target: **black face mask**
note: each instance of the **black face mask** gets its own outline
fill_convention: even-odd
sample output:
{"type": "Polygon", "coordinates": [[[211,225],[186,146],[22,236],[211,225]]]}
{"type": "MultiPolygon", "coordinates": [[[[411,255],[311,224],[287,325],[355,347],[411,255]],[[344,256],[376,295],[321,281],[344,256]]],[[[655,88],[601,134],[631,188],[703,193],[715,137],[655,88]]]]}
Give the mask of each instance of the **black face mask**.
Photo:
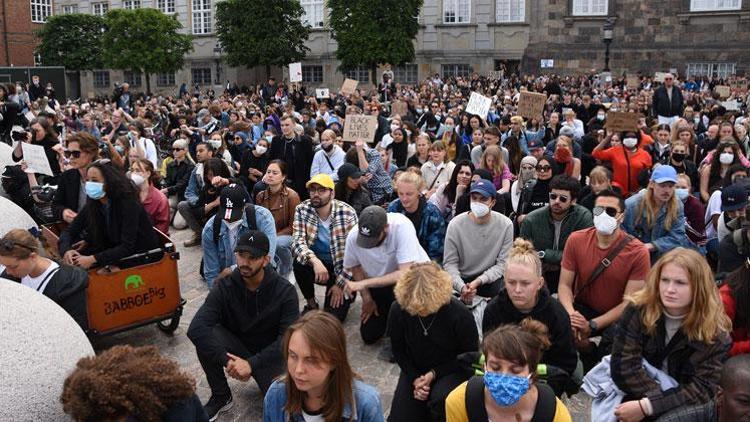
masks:
{"type": "Polygon", "coordinates": [[[327,146],[323,146],[322,149],[326,152],[328,152],[332,151],[333,147],[334,147],[334,143],[332,143],[327,146]]]}
{"type": "Polygon", "coordinates": [[[686,157],[686,154],[678,153],[673,153],[672,156],[673,161],[680,163],[684,161],[686,157]]]}

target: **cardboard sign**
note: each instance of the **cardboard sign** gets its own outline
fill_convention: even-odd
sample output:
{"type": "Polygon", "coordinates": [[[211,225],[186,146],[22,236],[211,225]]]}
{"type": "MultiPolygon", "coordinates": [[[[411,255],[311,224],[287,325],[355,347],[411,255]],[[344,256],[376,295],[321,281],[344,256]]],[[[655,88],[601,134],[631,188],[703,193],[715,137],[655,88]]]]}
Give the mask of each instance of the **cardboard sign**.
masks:
{"type": "Polygon", "coordinates": [[[400,100],[396,100],[391,106],[391,116],[399,115],[400,116],[406,116],[408,113],[408,106],[406,102],[400,100]]]}
{"type": "Polygon", "coordinates": [[[728,111],[737,111],[740,109],[738,100],[733,100],[731,101],[725,101],[720,104],[728,111]]]}
{"type": "Polygon", "coordinates": [[[663,83],[665,79],[665,78],[668,73],[664,72],[656,72],[654,77],[654,81],[656,82],[663,83]]]}
{"type": "Polygon", "coordinates": [[[502,79],[503,75],[503,72],[501,71],[489,71],[487,74],[487,78],[492,79],[502,79]]]}
{"type": "Polygon", "coordinates": [[[353,95],[358,85],[358,80],[348,79],[349,78],[345,79],[343,83],[340,92],[346,95],[353,95]]]}
{"type": "Polygon", "coordinates": [[[491,99],[475,92],[472,92],[467,106],[465,111],[468,113],[473,114],[486,119],[489,112],[490,107],[491,103],[491,99]]]}
{"type": "Polygon", "coordinates": [[[322,99],[323,98],[328,98],[330,94],[330,92],[328,88],[323,88],[321,89],[317,89],[315,90],[316,94],[316,98],[322,99]]]}
{"type": "Polygon", "coordinates": [[[740,91],[744,91],[747,89],[748,85],[748,81],[739,80],[735,80],[729,83],[732,90],[740,91]]]}
{"type": "Polygon", "coordinates": [[[30,122],[36,118],[32,111],[29,111],[24,114],[24,115],[28,122],[30,122]]]}
{"type": "Polygon", "coordinates": [[[541,117],[546,103],[547,98],[545,94],[525,91],[520,92],[520,98],[518,106],[518,115],[528,118],[537,118],[541,117]]]}
{"type": "Polygon", "coordinates": [[[637,88],[640,84],[640,78],[636,75],[627,75],[626,82],[627,86],[630,88],[637,88]]]}
{"type": "Polygon", "coordinates": [[[607,113],[606,124],[607,129],[617,132],[634,131],[638,131],[638,122],[640,115],[636,113],[624,112],[615,112],[611,111],[607,113]]]}
{"type": "Polygon", "coordinates": [[[289,66],[289,78],[290,82],[302,82],[302,72],[301,63],[297,62],[298,63],[290,63],[289,66]]]}
{"type": "Polygon", "coordinates": [[[43,146],[35,145],[23,142],[22,147],[23,158],[27,165],[26,173],[38,173],[53,176],[53,174],[43,146]]]}
{"type": "Polygon", "coordinates": [[[347,115],[345,121],[343,136],[343,140],[347,142],[355,142],[359,140],[362,140],[368,143],[373,141],[378,124],[377,118],[376,116],[362,115],[347,115]]]}
{"type": "Polygon", "coordinates": [[[731,94],[731,90],[730,86],[724,85],[719,85],[715,86],[714,91],[715,92],[719,95],[719,97],[723,99],[728,98],[731,94]]]}

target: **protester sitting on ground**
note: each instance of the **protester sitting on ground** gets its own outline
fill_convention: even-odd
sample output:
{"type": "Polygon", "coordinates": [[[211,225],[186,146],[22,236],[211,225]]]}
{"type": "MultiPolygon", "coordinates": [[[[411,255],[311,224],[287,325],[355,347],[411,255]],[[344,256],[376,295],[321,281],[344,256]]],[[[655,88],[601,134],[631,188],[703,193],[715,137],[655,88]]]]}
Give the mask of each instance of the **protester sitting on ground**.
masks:
{"type": "Polygon", "coordinates": [[[510,192],[512,209],[513,213],[520,213],[527,214],[518,206],[528,201],[520,201],[525,191],[527,196],[530,194],[537,177],[535,169],[538,160],[532,156],[526,156],[521,160],[519,169],[518,178],[512,183],[510,192]]]}
{"type": "Polygon", "coordinates": [[[442,184],[430,198],[429,196],[429,202],[437,206],[446,223],[447,224],[456,214],[456,205],[457,201],[469,188],[474,168],[473,164],[468,160],[461,160],[455,166],[448,183],[442,184]]]}
{"type": "Polygon", "coordinates": [[[287,186],[288,167],[284,161],[278,160],[272,160],[267,167],[263,181],[266,186],[265,190],[258,193],[255,198],[255,203],[271,211],[275,222],[276,234],[276,258],[277,271],[283,276],[287,276],[292,270],[292,254],[291,250],[293,225],[295,209],[300,202],[300,197],[294,190],[287,186]]]}
{"type": "Polygon", "coordinates": [[[704,218],[705,214],[705,208],[702,202],[693,193],[690,178],[687,174],[682,173],[677,176],[677,182],[675,186],[675,194],[683,205],[685,217],[685,231],[691,247],[704,254],[707,241],[704,218]]]}
{"type": "MultiPolygon", "coordinates": [[[[39,146],[44,148],[45,155],[52,171],[49,182],[55,183],[57,177],[62,171],[58,157],[62,152],[59,140],[52,122],[48,117],[40,116],[29,122],[29,131],[26,133],[27,139],[22,142],[17,142],[11,156],[13,162],[20,162],[23,158],[22,143],[24,142],[39,146]]],[[[41,178],[39,183],[46,183],[41,178]]]]}
{"type": "Polygon", "coordinates": [[[575,370],[578,358],[575,350],[573,334],[568,314],[556,298],[552,297],[545,285],[545,281],[542,275],[542,262],[539,258],[530,241],[518,238],[514,242],[508,258],[504,279],[505,287],[495,298],[491,300],[485,309],[482,322],[482,332],[486,335],[505,324],[518,324],[527,318],[532,318],[544,324],[549,332],[550,346],[542,355],[541,363],[562,370],[554,374],[550,369],[547,374],[546,382],[555,392],[556,396],[561,396],[569,379],[575,370]]]}
{"type": "MultiPolygon", "coordinates": [[[[470,205],[471,201],[470,196],[470,185],[465,189],[463,189],[463,193],[461,195],[457,195],[455,206],[455,216],[470,211],[470,205]]],[[[480,168],[475,168],[471,177],[471,183],[478,181],[482,179],[487,180],[491,180],[491,174],[488,170],[480,168]]],[[[498,201],[496,200],[492,210],[501,214],[506,215],[508,210],[506,210],[505,201],[498,201]]]]}
{"type": "Polygon", "coordinates": [[[416,153],[408,158],[406,165],[408,167],[416,167],[420,169],[429,159],[429,149],[432,141],[428,133],[421,133],[417,135],[417,139],[415,143],[416,153]]]}
{"type": "Polygon", "coordinates": [[[490,171],[493,179],[490,179],[493,183],[498,193],[502,193],[509,192],[511,183],[513,176],[510,171],[504,160],[499,147],[495,145],[486,147],[481,157],[480,162],[478,167],[490,171]]]}
{"type": "Polygon", "coordinates": [[[525,216],[535,210],[546,206],[549,202],[549,185],[553,175],[551,160],[545,157],[543,157],[538,160],[535,168],[536,172],[536,181],[528,194],[524,193],[519,200],[519,209],[523,211],[517,211],[518,224],[522,223],[525,216]]]}
{"type": "Polygon", "coordinates": [[[88,285],[88,274],[81,269],[65,264],[61,264],[46,257],[41,244],[29,231],[21,229],[13,229],[6,233],[0,240],[0,267],[4,267],[3,272],[15,279],[20,280],[21,284],[34,289],[51,299],[66,311],[85,332],[88,328],[87,303],[86,289],[88,285]]]}
{"type": "Polygon", "coordinates": [[[711,162],[703,166],[700,170],[701,177],[700,182],[700,189],[701,197],[704,202],[708,202],[712,194],[721,187],[725,175],[730,168],[735,165],[740,164],[746,167],[746,165],[741,163],[741,153],[738,145],[735,140],[727,141],[723,140],[717,147],[713,155],[711,162]]]}
{"type": "Polygon", "coordinates": [[[415,264],[403,275],[394,288],[396,300],[389,312],[388,323],[394,357],[401,371],[393,396],[389,421],[445,421],[445,399],[452,390],[467,379],[467,368],[462,367],[457,358],[460,354],[474,352],[478,349],[478,335],[471,312],[457,299],[452,296],[452,278],[435,263],[415,264]]]}
{"type": "Polygon", "coordinates": [[[342,148],[335,144],[336,133],[333,130],[327,129],[320,134],[320,149],[314,154],[310,172],[310,177],[323,173],[329,175],[334,181],[338,180],[337,172],[345,160],[345,153],[342,148]]]}
{"type": "Polygon", "coordinates": [[[145,125],[143,121],[139,119],[137,119],[129,123],[127,136],[132,149],[143,151],[144,156],[140,158],[145,158],[152,162],[155,168],[158,167],[158,154],[153,140],[146,136],[145,125]]]}
{"type": "Polygon", "coordinates": [[[691,144],[679,139],[672,142],[670,158],[667,164],[668,164],[675,168],[678,174],[684,174],[688,176],[694,189],[699,189],[700,185],[700,176],[697,169],[696,164],[692,161],[689,153],[691,144]]]}
{"type": "Polygon", "coordinates": [[[742,354],[750,354],[750,258],[746,262],[727,276],[719,290],[725,311],[732,323],[732,347],[730,351],[731,356],[742,354]]]}
{"type": "Polygon", "coordinates": [[[612,171],[603,166],[596,166],[591,171],[589,175],[589,183],[580,190],[578,204],[583,206],[592,212],[595,201],[599,193],[607,189],[610,189],[619,194],[622,194],[621,190],[617,185],[613,185],[612,178],[612,171]]]}
{"type": "Polygon", "coordinates": [[[63,172],[58,178],[56,191],[52,207],[54,218],[70,224],[86,203],[85,182],[87,168],[89,164],[97,159],[99,154],[99,145],[95,138],[88,133],[80,132],[68,138],[66,142],[66,148],[63,154],[69,161],[70,169],[63,172]]]}
{"type": "Polygon", "coordinates": [[[519,325],[511,324],[501,326],[485,336],[481,348],[484,358],[483,376],[473,376],[468,382],[460,385],[449,394],[445,403],[447,420],[453,422],[530,420],[544,422],[571,422],[572,418],[564,404],[555,395],[552,389],[544,383],[537,382],[539,376],[537,372],[538,364],[542,362],[543,352],[550,344],[547,328],[541,322],[526,318],[519,325]]]}
{"type": "MultiPolygon", "coordinates": [[[[162,187],[161,192],[168,197],[171,212],[174,217],[178,217],[177,208],[179,203],[185,200],[185,192],[189,183],[191,174],[195,167],[194,163],[188,152],[188,142],[182,139],[178,139],[172,143],[172,147],[171,151],[173,159],[166,165],[166,175],[162,182],[162,187]]],[[[173,218],[173,223],[176,229],[184,229],[187,224],[180,214],[179,219],[173,218]]]]}
{"type": "Polygon", "coordinates": [[[603,161],[610,162],[613,170],[613,179],[623,190],[623,195],[627,197],[634,193],[638,192],[639,187],[638,176],[641,171],[649,169],[652,167],[651,155],[643,149],[640,132],[632,131],[622,133],[622,145],[615,146],[611,146],[612,138],[611,134],[603,138],[600,142],[594,149],[592,153],[593,158],[603,161]]]}
{"type": "Polygon", "coordinates": [[[357,140],[353,148],[347,150],[346,162],[353,164],[358,167],[364,175],[364,180],[370,193],[373,204],[385,204],[392,193],[393,189],[390,176],[385,170],[378,151],[368,147],[363,140],[357,140]]]}
{"type": "Polygon", "coordinates": [[[720,244],[718,237],[719,223],[722,213],[722,193],[723,189],[735,183],[748,177],[749,169],[739,164],[730,167],[722,179],[721,185],[721,189],[718,189],[712,193],[706,207],[705,217],[707,242],[706,246],[708,262],[715,262],[717,259],[716,255],[720,244]]]}
{"type": "Polygon", "coordinates": [[[335,199],[343,202],[351,206],[359,216],[363,210],[372,204],[370,194],[362,178],[362,172],[358,167],[350,163],[344,163],[338,170],[338,180],[335,187],[335,199]]]}
{"type": "Polygon", "coordinates": [[[78,214],[68,228],[61,233],[58,245],[58,249],[66,264],[80,267],[86,269],[114,264],[125,257],[160,247],[159,240],[148,215],[138,199],[138,193],[132,181],[120,170],[111,165],[100,160],[91,164],[87,171],[85,190],[88,197],[86,205],[78,214]]]}
{"type": "Polygon", "coordinates": [[[651,270],[644,289],[629,296],[628,305],[619,321],[613,345],[610,366],[612,378],[619,389],[625,393],[625,399],[615,410],[615,417],[624,420],[639,420],[660,415],[683,406],[705,403],[716,395],[722,364],[731,348],[731,322],[724,312],[710,267],[698,252],[680,247],[672,250],[660,258],[651,270]],[[664,391],[645,371],[642,363],[644,359],[654,367],[666,373],[678,383],[677,387],[664,391]]]}
{"type": "Polygon", "coordinates": [[[363,382],[351,366],[347,353],[346,336],[340,322],[327,313],[315,310],[303,315],[287,329],[282,342],[282,349],[286,363],[286,373],[271,385],[264,399],[263,417],[265,422],[279,422],[317,420],[322,421],[337,421],[348,420],[354,417],[360,422],[384,422],[378,390],[363,382]]]}
{"type": "MultiPolygon", "coordinates": [[[[190,229],[193,233],[192,239],[184,243],[185,248],[199,245],[201,241],[201,235],[204,223],[213,213],[213,206],[203,202],[207,197],[201,195],[205,187],[205,163],[212,158],[214,153],[213,149],[209,144],[201,142],[196,147],[196,158],[197,164],[190,174],[189,180],[185,192],[185,200],[178,203],[178,210],[190,229]]],[[[216,167],[215,163],[211,167],[216,167]]]]}
{"type": "Polygon", "coordinates": [[[555,166],[553,174],[564,174],[572,177],[578,180],[581,176],[581,160],[578,158],[573,156],[573,150],[572,146],[573,140],[565,136],[560,136],[557,141],[553,157],[553,159],[555,166]]]}
{"type": "Polygon", "coordinates": [[[166,235],[169,235],[170,212],[169,203],[166,197],[160,190],[155,187],[159,185],[161,177],[155,170],[151,162],[145,159],[138,159],[131,164],[129,177],[137,187],[140,202],[151,219],[152,225],[166,235]]]}
{"type": "Polygon", "coordinates": [[[133,347],[129,345],[116,345],[94,357],[82,358],[65,381],[60,399],[64,412],[77,421],[126,421],[205,422],[209,420],[197,397],[195,380],[184,372],[177,363],[160,355],[155,346],[133,347]]]}
{"type": "Polygon", "coordinates": [[[204,407],[211,421],[232,407],[232,396],[225,374],[244,383],[254,378],[262,393],[266,393],[274,379],[284,372],[284,361],[279,352],[284,331],[299,317],[297,293],[292,285],[270,267],[270,241],[263,232],[251,230],[239,237],[234,250],[237,266],[230,275],[218,279],[191,322],[186,335],[195,346],[197,354],[211,390],[211,397],[204,407]]]}
{"type": "Polygon", "coordinates": [[[430,159],[421,166],[421,171],[425,184],[425,197],[429,198],[438,188],[448,182],[452,174],[455,164],[447,159],[445,144],[441,141],[436,141],[430,146],[429,151],[430,159]]]}
{"type": "Polygon", "coordinates": [[[245,186],[248,191],[252,192],[256,184],[261,181],[266,172],[269,161],[269,156],[268,149],[270,144],[267,138],[259,138],[256,142],[254,148],[244,152],[240,162],[240,168],[238,176],[245,186]]]}

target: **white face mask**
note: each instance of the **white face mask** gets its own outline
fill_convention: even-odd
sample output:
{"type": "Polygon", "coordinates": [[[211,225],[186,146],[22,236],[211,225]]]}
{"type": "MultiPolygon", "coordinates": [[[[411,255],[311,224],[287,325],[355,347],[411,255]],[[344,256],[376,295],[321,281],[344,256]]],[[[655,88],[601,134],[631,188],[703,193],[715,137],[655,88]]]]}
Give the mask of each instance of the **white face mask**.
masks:
{"type": "Polygon", "coordinates": [[[679,189],[675,189],[675,194],[679,200],[683,202],[688,198],[689,194],[689,193],[688,189],[684,188],[677,188],[679,189]]]}
{"type": "Polygon", "coordinates": [[[605,119],[606,115],[604,114],[599,114],[598,113],[597,118],[599,121],[603,121],[605,119]]]}
{"type": "Polygon", "coordinates": [[[596,229],[598,233],[605,235],[612,235],[617,228],[617,222],[616,218],[609,216],[605,211],[600,214],[593,217],[593,222],[596,229]]]}
{"type": "Polygon", "coordinates": [[[480,202],[472,202],[471,201],[470,206],[471,211],[476,217],[481,218],[487,215],[490,211],[490,209],[488,205],[480,202]]]}
{"type": "Polygon", "coordinates": [[[267,151],[267,147],[262,146],[258,145],[255,148],[256,152],[257,152],[262,155],[263,154],[267,151]]]}
{"type": "Polygon", "coordinates": [[[721,153],[719,159],[720,159],[720,163],[723,164],[728,165],[733,163],[734,159],[734,154],[732,153],[721,153]]]}
{"type": "Polygon", "coordinates": [[[140,186],[145,182],[145,178],[139,174],[135,173],[131,173],[130,176],[131,180],[138,186],[140,186]]]}
{"type": "Polygon", "coordinates": [[[391,131],[393,131],[401,128],[400,127],[400,126],[396,124],[391,124],[390,127],[391,131]]]}
{"type": "Polygon", "coordinates": [[[635,138],[625,138],[623,141],[623,145],[627,148],[634,148],[637,144],[637,139],[635,138]]]}
{"type": "Polygon", "coordinates": [[[209,144],[216,150],[218,150],[222,145],[222,144],[221,140],[209,140],[209,144]]]}

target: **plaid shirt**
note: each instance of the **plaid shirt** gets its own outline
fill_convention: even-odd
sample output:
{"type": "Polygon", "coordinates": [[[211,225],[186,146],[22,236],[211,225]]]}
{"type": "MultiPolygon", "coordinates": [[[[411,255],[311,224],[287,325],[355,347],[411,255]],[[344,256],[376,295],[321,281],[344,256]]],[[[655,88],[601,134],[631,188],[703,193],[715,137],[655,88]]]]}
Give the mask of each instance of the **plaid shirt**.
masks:
{"type": "Polygon", "coordinates": [[[373,204],[382,204],[389,198],[393,191],[393,187],[391,179],[389,175],[385,170],[380,158],[380,153],[376,150],[365,146],[365,153],[368,164],[367,173],[373,174],[366,187],[370,190],[373,204]]]}
{"type": "MultiPolygon", "coordinates": [[[[345,271],[343,266],[344,252],[348,233],[358,222],[356,211],[350,206],[342,201],[332,199],[331,218],[331,238],[330,249],[334,262],[334,272],[336,276],[336,284],[343,288],[345,282],[352,279],[350,274],[345,271]]],[[[310,247],[316,240],[319,221],[319,216],[308,199],[297,206],[295,211],[292,238],[292,250],[297,262],[306,266],[315,255],[310,247]]]]}

